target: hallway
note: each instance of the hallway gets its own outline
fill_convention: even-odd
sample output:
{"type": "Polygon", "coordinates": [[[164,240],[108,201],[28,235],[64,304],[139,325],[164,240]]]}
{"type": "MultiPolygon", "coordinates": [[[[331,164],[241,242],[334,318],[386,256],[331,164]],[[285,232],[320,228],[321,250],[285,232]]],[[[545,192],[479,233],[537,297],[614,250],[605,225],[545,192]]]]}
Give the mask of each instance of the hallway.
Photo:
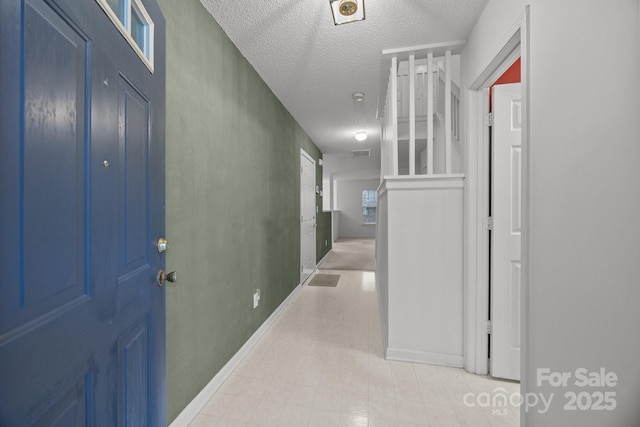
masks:
{"type": "MultiPolygon", "coordinates": [[[[470,408],[464,405],[464,396],[469,393],[468,401],[478,402],[475,397],[481,393],[494,397],[494,392],[509,395],[520,390],[518,385],[469,374],[460,369],[420,364],[388,361],[384,359],[374,272],[351,270],[322,270],[322,273],[337,274],[341,276],[337,287],[305,286],[244,360],[193,421],[190,427],[254,427],[353,426],[508,427],[519,426],[518,408],[508,408],[507,413],[492,415],[492,408],[470,408]]],[[[372,251],[371,242],[363,241],[362,245],[372,251]]],[[[339,253],[340,241],[333,246],[339,253]]]]}

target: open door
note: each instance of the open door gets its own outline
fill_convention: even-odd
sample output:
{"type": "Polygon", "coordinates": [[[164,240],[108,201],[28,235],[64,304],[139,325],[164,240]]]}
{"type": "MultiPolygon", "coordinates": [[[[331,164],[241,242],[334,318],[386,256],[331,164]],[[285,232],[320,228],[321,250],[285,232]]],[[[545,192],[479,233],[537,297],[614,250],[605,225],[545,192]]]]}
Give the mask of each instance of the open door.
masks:
{"type": "Polygon", "coordinates": [[[316,266],[316,209],[315,186],[315,161],[303,150],[301,150],[300,161],[300,170],[301,176],[300,180],[301,198],[301,275],[300,283],[304,282],[315,270],[316,266]]]}
{"type": "Polygon", "coordinates": [[[0,285],[0,426],[165,426],[165,292],[156,279],[165,259],[156,242],[165,232],[164,203],[164,119],[165,103],[164,46],[164,18],[154,0],[108,2],[122,6],[111,18],[98,1],[54,0],[1,1],[0,6],[0,78],[1,90],[0,141],[0,270],[3,276],[0,285]],[[136,24],[119,25],[111,19],[135,19],[136,24]],[[124,28],[136,28],[135,37],[123,37],[124,28]],[[150,50],[149,38],[155,38],[154,50],[150,50]]]}
{"type": "Polygon", "coordinates": [[[491,294],[491,374],[495,377],[520,380],[521,316],[521,175],[522,152],[521,147],[521,83],[498,85],[493,88],[492,107],[494,122],[492,128],[492,216],[493,220],[491,266],[492,273],[491,294]]]}

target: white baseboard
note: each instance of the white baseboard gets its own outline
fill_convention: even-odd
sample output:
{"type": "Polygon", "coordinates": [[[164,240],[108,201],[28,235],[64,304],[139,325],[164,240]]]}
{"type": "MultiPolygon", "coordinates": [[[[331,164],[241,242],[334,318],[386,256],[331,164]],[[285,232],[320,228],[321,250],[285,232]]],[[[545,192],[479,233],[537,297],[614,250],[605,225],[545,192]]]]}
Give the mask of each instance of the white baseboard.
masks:
{"type": "Polygon", "coordinates": [[[303,284],[299,284],[291,293],[254,333],[236,353],[201,391],[194,398],[183,410],[170,425],[169,427],[187,427],[195,418],[215,393],[223,384],[226,380],[241,363],[253,348],[261,340],[264,335],[300,291],[303,284]]]}
{"type": "Polygon", "coordinates": [[[463,355],[455,355],[439,353],[433,353],[391,348],[386,348],[386,359],[407,362],[422,363],[445,366],[460,368],[463,367],[463,355]]]}
{"type": "Polygon", "coordinates": [[[333,250],[334,249],[330,249],[325,255],[317,264],[316,270],[319,269],[319,268],[325,260],[333,250]]]}

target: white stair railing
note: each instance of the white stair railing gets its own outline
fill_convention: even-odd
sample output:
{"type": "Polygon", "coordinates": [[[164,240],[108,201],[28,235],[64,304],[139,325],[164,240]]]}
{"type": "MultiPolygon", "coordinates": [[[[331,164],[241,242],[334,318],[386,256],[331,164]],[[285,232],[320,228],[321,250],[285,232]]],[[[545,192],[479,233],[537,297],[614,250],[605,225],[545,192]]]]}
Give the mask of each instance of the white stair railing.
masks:
{"type": "Polygon", "coordinates": [[[460,141],[460,89],[453,79],[452,58],[454,50],[457,55],[464,42],[454,42],[448,46],[443,44],[396,50],[382,53],[390,56],[390,64],[384,106],[378,108],[381,112],[382,176],[389,176],[427,174],[450,174],[454,172],[452,143],[460,141]],[[417,171],[416,162],[418,146],[421,153],[419,159],[422,167],[417,171]],[[401,156],[405,167],[400,168],[401,156]]]}

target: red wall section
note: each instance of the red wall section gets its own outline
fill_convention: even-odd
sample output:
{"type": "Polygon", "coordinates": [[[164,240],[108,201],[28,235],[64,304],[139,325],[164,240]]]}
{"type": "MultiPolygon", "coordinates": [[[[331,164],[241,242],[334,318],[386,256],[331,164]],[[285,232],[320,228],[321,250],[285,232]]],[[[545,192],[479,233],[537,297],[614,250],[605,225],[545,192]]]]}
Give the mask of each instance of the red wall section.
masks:
{"type": "Polygon", "coordinates": [[[518,58],[511,66],[511,67],[504,72],[493,84],[490,89],[490,112],[492,109],[492,105],[491,100],[493,87],[496,85],[502,84],[517,83],[521,82],[521,58],[518,58]]]}

